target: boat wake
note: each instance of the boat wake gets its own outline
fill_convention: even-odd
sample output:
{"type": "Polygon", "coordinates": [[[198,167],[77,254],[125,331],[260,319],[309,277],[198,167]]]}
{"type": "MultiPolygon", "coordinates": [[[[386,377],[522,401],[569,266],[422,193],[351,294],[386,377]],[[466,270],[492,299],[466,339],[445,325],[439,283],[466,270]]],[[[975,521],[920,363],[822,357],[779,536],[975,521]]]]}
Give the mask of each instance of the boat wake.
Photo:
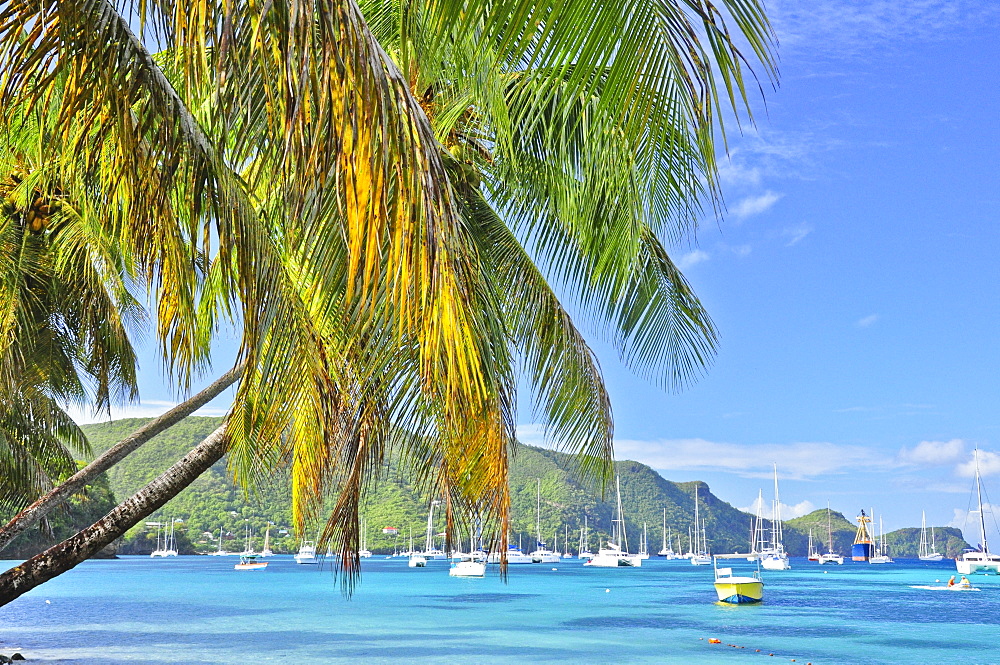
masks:
{"type": "Polygon", "coordinates": [[[934,585],[910,585],[910,588],[928,590],[964,591],[980,591],[981,589],[974,587],[968,587],[957,585],[950,586],[944,585],[932,586],[934,585]]]}

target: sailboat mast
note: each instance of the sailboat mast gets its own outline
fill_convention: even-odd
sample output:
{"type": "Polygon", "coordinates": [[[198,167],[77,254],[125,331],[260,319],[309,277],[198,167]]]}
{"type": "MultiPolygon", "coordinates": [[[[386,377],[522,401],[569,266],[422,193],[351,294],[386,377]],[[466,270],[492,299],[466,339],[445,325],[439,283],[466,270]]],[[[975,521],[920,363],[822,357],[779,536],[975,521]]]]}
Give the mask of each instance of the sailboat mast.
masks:
{"type": "Polygon", "coordinates": [[[828,500],[828,546],[827,550],[830,554],[834,552],[833,548],[832,533],[832,525],[830,507],[828,500]]]}
{"type": "Polygon", "coordinates": [[[775,495],[774,518],[774,524],[775,546],[776,548],[782,543],[783,537],[782,527],[780,513],[780,499],[778,485],[778,477],[776,463],[774,463],[774,477],[775,495]]]}
{"type": "Polygon", "coordinates": [[[989,552],[987,541],[983,505],[980,474],[978,460],[978,446],[975,451],[976,480],[979,511],[983,551],[987,555],[989,552]]]}
{"type": "Polygon", "coordinates": [[[540,477],[537,480],[536,505],[536,542],[538,543],[538,547],[541,547],[540,520],[540,477]]]}
{"type": "MultiPolygon", "coordinates": [[[[695,490],[695,524],[694,535],[700,542],[700,538],[698,536],[700,528],[699,511],[698,485],[696,485],[695,490]]],[[[692,552],[697,553],[699,546],[697,541],[692,549],[692,552]]]]}
{"type": "Polygon", "coordinates": [[[618,540],[617,544],[622,547],[624,551],[628,551],[627,535],[624,522],[623,511],[620,493],[620,479],[616,474],[616,490],[617,500],[618,522],[618,540]]]}

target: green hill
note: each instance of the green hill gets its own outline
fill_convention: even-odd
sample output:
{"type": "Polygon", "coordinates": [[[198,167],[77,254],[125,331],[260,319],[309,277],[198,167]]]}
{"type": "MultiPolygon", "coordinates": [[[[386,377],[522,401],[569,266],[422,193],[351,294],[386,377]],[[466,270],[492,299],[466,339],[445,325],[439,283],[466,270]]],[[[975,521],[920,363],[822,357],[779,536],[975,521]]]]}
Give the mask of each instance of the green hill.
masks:
{"type": "MultiPolygon", "coordinates": [[[[266,523],[272,522],[272,550],[289,553],[298,547],[291,529],[290,483],[287,472],[277,471],[269,484],[246,496],[228,480],[223,460],[148,520],[159,521],[180,517],[183,535],[198,552],[214,550],[221,527],[226,534],[226,549],[241,549],[245,530],[252,527],[258,550],[266,523]]],[[[591,548],[608,533],[614,511],[613,486],[602,499],[599,490],[575,476],[573,458],[560,452],[518,445],[511,467],[513,542],[521,539],[525,547],[533,546],[536,515],[536,484],[541,481],[541,529],[543,538],[551,546],[556,538],[562,550],[566,531],[575,552],[585,515],[591,531],[591,548]]],[[[688,530],[693,521],[695,486],[699,493],[701,517],[705,519],[710,547],[715,552],[747,551],[752,517],[713,495],[704,482],[675,483],[665,479],[648,466],[632,461],[616,462],[631,549],[637,551],[644,521],[648,526],[649,550],[654,553],[660,548],[664,508],[675,549],[679,535],[687,549],[688,530]]],[[[405,473],[390,464],[383,480],[363,512],[368,524],[368,548],[377,553],[408,547],[408,534],[412,531],[415,543],[422,543],[430,497],[421,496],[405,473]],[[383,535],[382,527],[397,527],[399,536],[383,535]]],[[[218,425],[220,419],[191,417],[150,442],[108,473],[113,495],[123,500],[180,458],[218,425]]],[[[825,545],[826,510],[786,522],[785,546],[792,555],[806,555],[808,527],[813,525],[815,537],[825,545]]],[[[96,451],[103,451],[144,423],[138,418],[83,426],[96,451]]],[[[840,552],[847,554],[854,536],[854,525],[835,512],[835,541],[840,552]]],[[[141,553],[149,548],[148,528],[141,525],[131,531],[120,551],[141,553]]],[[[945,530],[939,530],[939,545],[943,546],[945,530]]]]}
{"type": "MultiPolygon", "coordinates": [[[[826,551],[828,534],[826,509],[821,509],[804,516],[786,521],[786,535],[790,526],[808,538],[809,528],[813,529],[814,547],[821,552],[826,551]]],[[[917,558],[920,536],[920,528],[904,528],[885,534],[886,551],[890,556],[903,558],[917,558]]],[[[846,556],[850,554],[857,526],[845,518],[842,513],[831,511],[831,524],[833,531],[834,551],[846,556]]],[[[960,529],[949,527],[934,527],[937,551],[948,557],[955,557],[961,553],[962,549],[970,546],[964,539],[960,529]]]]}

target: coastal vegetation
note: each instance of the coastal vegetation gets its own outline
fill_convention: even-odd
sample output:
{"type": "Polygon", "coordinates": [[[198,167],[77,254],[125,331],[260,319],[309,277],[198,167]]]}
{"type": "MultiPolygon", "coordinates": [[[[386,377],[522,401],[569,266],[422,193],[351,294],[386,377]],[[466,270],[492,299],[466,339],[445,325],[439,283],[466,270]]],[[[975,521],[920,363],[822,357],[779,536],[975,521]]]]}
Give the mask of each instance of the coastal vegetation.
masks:
{"type": "MultiPolygon", "coordinates": [[[[207,553],[217,548],[220,528],[224,533],[223,548],[235,552],[243,549],[246,527],[252,529],[255,549],[262,550],[264,530],[271,524],[271,547],[275,552],[294,553],[301,543],[292,526],[290,474],[281,472],[250,494],[231,484],[224,461],[218,463],[148,519],[157,522],[181,519],[177,526],[182,551],[207,553]]],[[[607,536],[614,507],[610,500],[602,500],[599,487],[576,474],[574,457],[562,453],[518,444],[513,454],[510,474],[512,538],[532,546],[535,540],[536,479],[540,479],[541,505],[540,521],[543,539],[551,546],[556,537],[561,549],[568,529],[571,549],[576,552],[585,515],[592,549],[607,536]]],[[[706,520],[709,544],[714,552],[747,551],[752,516],[719,499],[703,481],[671,482],[646,465],[625,460],[614,465],[620,477],[630,547],[637,551],[644,522],[647,526],[650,551],[659,551],[664,508],[674,550],[679,535],[686,549],[693,516],[694,486],[698,485],[701,516],[706,520]]],[[[410,532],[417,547],[423,545],[430,496],[422,494],[405,469],[391,464],[383,480],[360,510],[367,524],[367,548],[381,555],[408,548],[410,532]],[[383,534],[383,527],[396,527],[397,534],[383,534]]],[[[190,417],[158,437],[108,473],[115,496],[129,496],[218,426],[221,419],[190,417]]],[[[827,512],[823,509],[785,521],[785,546],[793,556],[806,556],[809,530],[813,530],[815,548],[824,552],[827,544],[827,512]]],[[[96,454],[145,422],[141,419],[130,419],[83,426],[96,454]]],[[[151,552],[157,528],[139,524],[127,533],[117,548],[120,553],[139,554],[151,552]]],[[[908,528],[886,533],[886,542],[893,557],[916,557],[920,530],[908,528]]],[[[835,550],[849,556],[857,525],[834,510],[831,517],[835,550]]],[[[958,528],[936,527],[938,550],[952,557],[968,546],[958,528]]],[[[439,519],[436,533],[444,527],[439,519]]]]}
{"type": "MultiPolygon", "coordinates": [[[[774,78],[771,28],[757,0],[726,0],[723,11],[701,0],[640,5],[624,15],[616,3],[429,2],[403,11],[394,3],[271,2],[234,8],[228,3],[36,3],[17,0],[0,9],[0,107],[10,140],[0,159],[0,170],[16,176],[2,223],[13,239],[35,244],[45,260],[92,274],[109,310],[5,297],[4,352],[23,318],[76,325],[72,314],[111,327],[147,329],[135,302],[153,302],[152,325],[170,378],[183,391],[210,368],[212,343],[222,328],[237,329],[240,343],[237,392],[228,418],[165,470],[91,526],[0,576],[0,603],[5,603],[96,553],[174,497],[227,455],[228,476],[253,494],[281,467],[290,473],[291,521],[298,533],[322,523],[321,539],[339,549],[346,572],[356,573],[360,511],[394,463],[421,492],[445,499],[446,533],[453,537],[473,512],[483,519],[491,543],[502,546],[509,532],[513,497],[509,485],[517,386],[526,385],[551,441],[577,457],[574,469],[599,487],[611,472],[611,408],[597,363],[577,322],[613,344],[629,366],[666,388],[681,388],[704,371],[716,347],[715,328],[667,252],[671,243],[686,238],[705,208],[721,209],[715,161],[723,107],[748,113],[746,64],[754,57],[767,77],[774,78]],[[60,255],[57,248],[72,237],[84,250],[60,255]],[[143,39],[166,49],[153,57],[143,39]]],[[[97,390],[72,397],[105,407],[112,395],[132,399],[135,362],[124,342],[105,353],[86,338],[63,340],[71,364],[97,373],[97,390]]],[[[23,493],[7,507],[20,508],[46,487],[21,474],[23,493]]],[[[39,285],[15,262],[2,266],[6,283],[39,285]]],[[[50,400],[60,397],[54,371],[42,375],[38,392],[50,400]]],[[[21,351],[5,357],[4,376],[17,376],[21,351]]]]}

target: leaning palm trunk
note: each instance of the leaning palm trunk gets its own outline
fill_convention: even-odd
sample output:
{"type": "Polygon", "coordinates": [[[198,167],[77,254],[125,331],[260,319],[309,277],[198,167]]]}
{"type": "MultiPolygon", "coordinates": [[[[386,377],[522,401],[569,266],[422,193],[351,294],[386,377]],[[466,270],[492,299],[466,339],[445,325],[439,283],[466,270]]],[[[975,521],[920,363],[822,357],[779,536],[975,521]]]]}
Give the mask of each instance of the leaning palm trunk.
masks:
{"type": "Polygon", "coordinates": [[[17,514],[9,523],[0,529],[0,551],[4,550],[20,533],[37,523],[57,506],[61,504],[97,476],[113,466],[158,434],[173,426],[213,399],[239,379],[244,369],[242,364],[228,372],[197,394],[138,429],[134,433],[106,451],[88,465],[17,514]]]}
{"type": "Polygon", "coordinates": [[[0,606],[5,605],[37,586],[67,571],[96,553],[122,535],[130,528],[162,506],[184,489],[222,457],[226,451],[225,423],[186,455],[144,488],[117,507],[96,523],[63,542],[0,575],[0,606]]]}

